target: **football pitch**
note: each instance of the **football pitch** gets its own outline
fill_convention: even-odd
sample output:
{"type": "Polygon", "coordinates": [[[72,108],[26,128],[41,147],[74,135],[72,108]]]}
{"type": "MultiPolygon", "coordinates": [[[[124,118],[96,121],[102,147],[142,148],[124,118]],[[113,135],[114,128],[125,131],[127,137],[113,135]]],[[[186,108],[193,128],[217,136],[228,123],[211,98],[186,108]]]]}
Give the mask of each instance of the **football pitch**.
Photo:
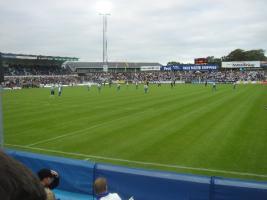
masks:
{"type": "Polygon", "coordinates": [[[240,85],[234,90],[231,85],[217,85],[217,91],[213,92],[211,86],[183,84],[171,88],[168,84],[160,86],[150,85],[148,94],[145,94],[141,84],[137,90],[134,86],[123,86],[119,92],[113,84],[112,89],[105,85],[99,93],[94,85],[89,92],[86,87],[67,87],[63,89],[63,96],[50,97],[50,88],[4,91],[3,99],[5,142],[5,147],[38,153],[82,159],[104,163],[109,163],[141,168],[166,170],[184,173],[263,180],[267,180],[267,86],[261,85],[240,85]]]}

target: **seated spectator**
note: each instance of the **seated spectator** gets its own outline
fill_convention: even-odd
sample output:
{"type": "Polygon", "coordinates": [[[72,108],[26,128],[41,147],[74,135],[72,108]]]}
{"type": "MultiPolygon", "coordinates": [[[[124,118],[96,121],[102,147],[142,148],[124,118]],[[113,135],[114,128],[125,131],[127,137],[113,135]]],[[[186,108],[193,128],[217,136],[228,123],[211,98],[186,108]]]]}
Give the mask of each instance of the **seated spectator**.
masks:
{"type": "Polygon", "coordinates": [[[107,186],[107,182],[105,178],[97,178],[94,183],[94,189],[97,199],[98,200],[121,200],[121,199],[117,193],[109,193],[108,190],[107,186]]]}
{"type": "Polygon", "coordinates": [[[56,199],[54,193],[53,194],[52,189],[56,188],[59,184],[59,176],[57,172],[53,170],[47,169],[42,169],[38,172],[38,176],[40,180],[42,185],[44,186],[47,197],[47,200],[54,200],[56,199]]]}
{"type": "Polygon", "coordinates": [[[44,190],[37,177],[28,169],[24,165],[10,157],[0,150],[0,199],[3,200],[46,200],[46,194],[44,190]]]}

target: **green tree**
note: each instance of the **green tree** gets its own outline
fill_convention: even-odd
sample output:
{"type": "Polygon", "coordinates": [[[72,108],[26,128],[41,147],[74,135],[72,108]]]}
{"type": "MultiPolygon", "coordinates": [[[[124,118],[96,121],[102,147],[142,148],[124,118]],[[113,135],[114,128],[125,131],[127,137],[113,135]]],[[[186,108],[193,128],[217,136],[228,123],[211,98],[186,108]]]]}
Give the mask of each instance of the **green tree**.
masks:
{"type": "Polygon", "coordinates": [[[224,61],[242,61],[246,60],[246,58],[245,51],[241,49],[237,49],[233,51],[228,54],[227,56],[223,57],[224,61]]]}
{"type": "Polygon", "coordinates": [[[267,60],[266,56],[265,55],[265,51],[263,49],[259,49],[253,50],[245,51],[241,49],[237,49],[231,52],[226,56],[222,57],[222,60],[225,61],[263,61],[267,60]]]}
{"type": "Polygon", "coordinates": [[[216,65],[221,66],[221,58],[216,58],[213,56],[209,56],[207,57],[208,63],[209,64],[218,64],[216,65]]]}
{"type": "Polygon", "coordinates": [[[171,61],[166,64],[168,65],[177,65],[182,64],[180,62],[172,61],[171,61]]]}
{"type": "Polygon", "coordinates": [[[262,49],[258,49],[256,50],[251,50],[244,52],[246,53],[246,57],[247,61],[265,61],[266,59],[265,55],[265,51],[262,49]]]}

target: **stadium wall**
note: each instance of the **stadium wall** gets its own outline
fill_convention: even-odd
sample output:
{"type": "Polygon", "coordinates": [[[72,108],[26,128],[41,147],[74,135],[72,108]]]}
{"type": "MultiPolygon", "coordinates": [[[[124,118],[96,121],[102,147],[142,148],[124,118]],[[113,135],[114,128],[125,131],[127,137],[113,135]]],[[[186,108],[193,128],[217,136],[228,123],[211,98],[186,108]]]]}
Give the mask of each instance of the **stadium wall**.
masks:
{"type": "Polygon", "coordinates": [[[132,197],[136,200],[171,200],[175,199],[192,200],[248,200],[252,199],[263,200],[267,200],[267,182],[260,182],[244,181],[233,179],[227,179],[218,177],[196,176],[167,172],[148,170],[136,169],[111,165],[96,163],[85,161],[56,157],[42,155],[6,149],[6,152],[11,156],[20,161],[36,173],[39,169],[47,167],[48,168],[54,169],[59,172],[61,178],[60,184],[58,189],[81,194],[92,195],[93,197],[93,182],[98,177],[106,177],[109,184],[109,192],[118,192],[123,199],[128,199],[132,197]]]}

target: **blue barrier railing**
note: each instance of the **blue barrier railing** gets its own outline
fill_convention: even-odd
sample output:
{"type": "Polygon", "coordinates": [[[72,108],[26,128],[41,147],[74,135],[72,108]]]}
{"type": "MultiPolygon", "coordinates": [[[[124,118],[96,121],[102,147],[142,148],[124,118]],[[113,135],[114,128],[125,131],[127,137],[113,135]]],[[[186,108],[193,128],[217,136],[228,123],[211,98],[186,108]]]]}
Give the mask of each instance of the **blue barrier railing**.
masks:
{"type": "Polygon", "coordinates": [[[57,170],[61,176],[61,182],[58,189],[88,195],[93,195],[93,181],[98,177],[106,177],[109,185],[109,191],[119,193],[123,200],[132,197],[136,200],[171,200],[175,199],[190,200],[249,200],[253,199],[260,200],[267,200],[267,182],[249,181],[244,181],[233,179],[226,179],[218,177],[199,176],[189,175],[167,172],[148,170],[130,168],[112,165],[94,163],[86,161],[41,155],[37,154],[10,150],[5,150],[8,154],[23,163],[32,170],[36,172],[40,169],[45,167],[57,170]]]}

